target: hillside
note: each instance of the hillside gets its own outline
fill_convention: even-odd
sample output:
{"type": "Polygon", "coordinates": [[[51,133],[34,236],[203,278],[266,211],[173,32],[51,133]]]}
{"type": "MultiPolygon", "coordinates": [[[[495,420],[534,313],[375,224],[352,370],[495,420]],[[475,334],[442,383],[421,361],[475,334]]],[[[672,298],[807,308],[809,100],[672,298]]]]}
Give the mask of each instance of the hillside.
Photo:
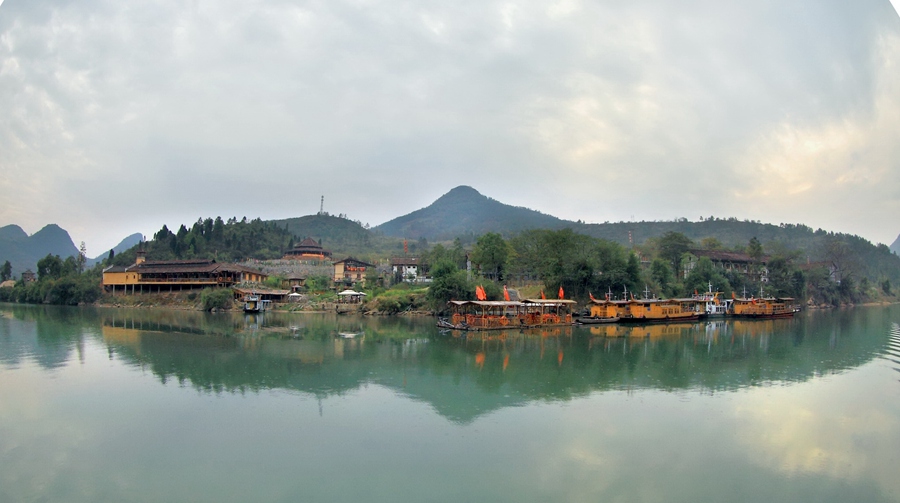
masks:
{"type": "Polygon", "coordinates": [[[296,237],[295,243],[307,237],[321,241],[323,247],[334,252],[338,255],[351,254],[358,254],[373,244],[373,234],[359,223],[345,218],[337,217],[326,214],[318,214],[293,218],[270,221],[280,228],[284,228],[296,237]]]}
{"type": "Polygon", "coordinates": [[[0,263],[7,260],[11,263],[13,276],[16,277],[29,268],[34,271],[37,261],[49,254],[64,258],[77,255],[78,251],[67,231],[54,224],[50,224],[29,237],[18,225],[10,225],[0,228],[0,263]]]}
{"type": "Polygon", "coordinates": [[[895,253],[896,254],[900,255],[900,236],[898,236],[898,237],[893,243],[890,247],[891,251],[895,253]]]}
{"type": "Polygon", "coordinates": [[[431,241],[451,240],[457,237],[473,237],[489,232],[508,234],[530,229],[556,229],[572,225],[572,223],[526,208],[510,206],[484,196],[470,186],[460,186],[453,189],[428,206],[382,224],[372,229],[387,236],[415,239],[424,238],[431,241]]]}

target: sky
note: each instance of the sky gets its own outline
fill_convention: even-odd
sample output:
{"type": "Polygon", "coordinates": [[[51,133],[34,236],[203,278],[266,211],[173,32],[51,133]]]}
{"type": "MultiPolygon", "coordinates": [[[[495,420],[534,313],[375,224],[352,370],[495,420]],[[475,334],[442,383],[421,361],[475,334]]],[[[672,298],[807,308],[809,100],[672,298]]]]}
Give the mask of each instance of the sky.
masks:
{"type": "Polygon", "coordinates": [[[564,219],[603,222],[737,217],[769,223],[800,223],[891,245],[900,230],[900,18],[889,0],[703,1],[535,1],[269,0],[44,1],[5,0],[0,7],[0,226],[17,224],[30,234],[51,223],[60,225],[93,256],[103,254],[130,233],[151,236],[165,224],[172,229],[207,217],[281,219],[317,213],[324,195],[324,209],[373,226],[426,206],[457,185],[468,185],[503,203],[535,209],[564,219]]]}

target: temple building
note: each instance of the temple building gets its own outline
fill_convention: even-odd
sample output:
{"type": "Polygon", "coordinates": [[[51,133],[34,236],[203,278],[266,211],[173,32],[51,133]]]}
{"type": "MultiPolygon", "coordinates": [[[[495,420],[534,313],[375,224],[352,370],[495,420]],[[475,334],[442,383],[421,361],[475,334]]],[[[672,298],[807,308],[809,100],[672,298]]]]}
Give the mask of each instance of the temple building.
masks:
{"type": "Polygon", "coordinates": [[[329,260],[332,254],[330,250],[325,250],[317,241],[309,237],[307,237],[285,253],[283,258],[287,260],[316,261],[329,260]]]}

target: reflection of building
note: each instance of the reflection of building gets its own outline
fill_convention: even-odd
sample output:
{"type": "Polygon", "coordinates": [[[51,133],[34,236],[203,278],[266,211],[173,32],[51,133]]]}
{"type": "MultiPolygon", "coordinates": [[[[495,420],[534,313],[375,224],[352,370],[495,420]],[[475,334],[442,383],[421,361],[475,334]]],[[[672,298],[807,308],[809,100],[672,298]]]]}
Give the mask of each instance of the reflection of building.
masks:
{"type": "Polygon", "coordinates": [[[288,259],[306,261],[319,261],[326,260],[332,256],[331,251],[323,249],[320,243],[309,237],[295,245],[292,249],[285,252],[284,259],[288,259]]]}
{"type": "Polygon", "coordinates": [[[705,257],[710,259],[717,270],[724,272],[734,271],[739,272],[747,276],[758,274],[758,277],[753,278],[764,282],[768,282],[768,270],[766,266],[769,256],[762,256],[758,262],[745,253],[714,250],[691,250],[685,254],[684,265],[684,277],[687,277],[699,261],[699,259],[705,257]],[[753,268],[755,264],[758,264],[757,268],[753,268]]]}
{"type": "Polygon", "coordinates": [[[391,259],[392,274],[401,281],[414,282],[418,281],[420,271],[419,268],[419,259],[416,257],[396,257],[391,259]]]}
{"type": "Polygon", "coordinates": [[[375,266],[349,256],[346,259],[333,263],[334,273],[333,278],[334,282],[348,285],[356,283],[364,283],[369,272],[373,270],[375,266]]]}
{"type": "Polygon", "coordinates": [[[145,261],[145,252],[140,251],[135,264],[128,266],[110,266],[103,271],[103,285],[106,291],[133,293],[188,290],[196,288],[213,287],[230,287],[238,283],[263,282],[268,276],[259,271],[233,264],[218,263],[214,260],[208,259],[173,261],[145,261]]]}

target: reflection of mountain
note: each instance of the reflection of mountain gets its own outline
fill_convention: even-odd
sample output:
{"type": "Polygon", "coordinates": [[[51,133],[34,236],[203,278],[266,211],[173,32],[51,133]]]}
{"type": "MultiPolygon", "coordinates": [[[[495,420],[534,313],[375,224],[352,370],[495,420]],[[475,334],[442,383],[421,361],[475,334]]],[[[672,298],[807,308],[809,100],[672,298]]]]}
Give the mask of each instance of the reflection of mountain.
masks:
{"type": "Polygon", "coordinates": [[[772,382],[793,382],[858,366],[886,350],[892,321],[900,314],[900,307],[806,314],[792,320],[744,321],[628,327],[567,328],[543,335],[512,331],[468,335],[438,334],[431,319],[385,318],[343,318],[332,315],[246,317],[241,314],[215,315],[192,312],[5,308],[0,327],[0,363],[15,364],[30,356],[45,366],[63,365],[82,342],[82,334],[100,333],[112,357],[152,371],[161,381],[178,380],[206,392],[242,392],[281,388],[322,396],[346,393],[370,384],[380,385],[429,404],[443,416],[461,423],[498,409],[538,400],[565,400],[603,390],[680,389],[723,391],[772,382]],[[345,339],[341,334],[359,335],[345,339]]]}

